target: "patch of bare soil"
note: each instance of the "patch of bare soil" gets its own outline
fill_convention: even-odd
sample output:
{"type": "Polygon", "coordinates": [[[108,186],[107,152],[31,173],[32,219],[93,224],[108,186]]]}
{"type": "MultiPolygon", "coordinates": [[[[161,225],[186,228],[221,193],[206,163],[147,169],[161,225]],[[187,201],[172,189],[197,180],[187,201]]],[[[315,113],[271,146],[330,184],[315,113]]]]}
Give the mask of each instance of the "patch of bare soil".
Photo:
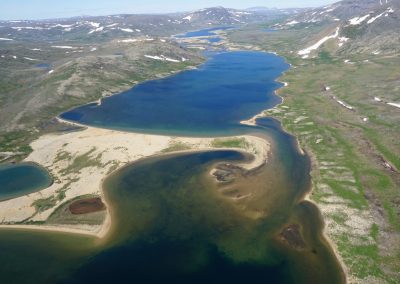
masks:
{"type": "Polygon", "coordinates": [[[76,215],[80,214],[84,214],[101,211],[105,210],[106,208],[105,204],[102,202],[101,198],[89,198],[87,199],[83,199],[76,201],[69,205],[69,210],[72,214],[76,215]]]}
{"type": "Polygon", "coordinates": [[[300,251],[305,249],[306,248],[306,244],[303,239],[300,232],[300,225],[296,224],[291,224],[283,229],[280,233],[278,237],[281,242],[285,243],[285,244],[293,249],[300,251]]]}

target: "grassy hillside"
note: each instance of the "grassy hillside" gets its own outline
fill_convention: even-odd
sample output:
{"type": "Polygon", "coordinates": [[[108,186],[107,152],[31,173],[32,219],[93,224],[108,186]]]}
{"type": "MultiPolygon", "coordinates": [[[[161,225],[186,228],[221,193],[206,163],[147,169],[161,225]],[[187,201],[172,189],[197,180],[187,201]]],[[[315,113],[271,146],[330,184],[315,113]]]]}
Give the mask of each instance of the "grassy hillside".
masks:
{"type": "Polygon", "coordinates": [[[400,195],[399,191],[400,185],[400,109],[385,103],[390,102],[400,102],[399,89],[400,60],[398,56],[389,56],[344,52],[338,53],[337,41],[332,40],[325,43],[317,52],[315,58],[301,59],[296,52],[309,45],[315,35],[324,31],[325,26],[316,26],[308,30],[303,29],[272,32],[253,32],[249,30],[235,31],[230,34],[231,41],[241,44],[252,44],[268,51],[275,51],[284,56],[293,66],[280,80],[289,84],[278,92],[284,99],[284,103],[265,114],[280,119],[286,129],[297,136],[302,146],[313,159],[313,189],[311,198],[318,203],[325,218],[328,235],[333,241],[348,270],[350,282],[373,283],[395,283],[399,279],[400,263],[400,195]]]}
{"type": "Polygon", "coordinates": [[[65,127],[57,124],[52,118],[69,109],[130,88],[139,82],[150,79],[170,74],[201,63],[204,59],[195,52],[184,49],[175,43],[168,40],[160,39],[151,40],[138,38],[136,42],[123,42],[115,40],[101,45],[87,45],[83,43],[73,43],[69,49],[55,48],[48,44],[43,43],[38,47],[42,50],[33,55],[32,46],[28,43],[21,45],[0,45],[0,54],[5,54],[5,58],[1,58],[0,73],[0,152],[12,152],[23,157],[30,151],[28,144],[33,139],[43,133],[65,127]],[[157,56],[163,55],[180,62],[151,59],[144,55],[157,56]],[[38,67],[38,63],[47,62],[46,67],[38,67]],[[36,60],[28,60],[24,57],[30,58],[36,60]]]}

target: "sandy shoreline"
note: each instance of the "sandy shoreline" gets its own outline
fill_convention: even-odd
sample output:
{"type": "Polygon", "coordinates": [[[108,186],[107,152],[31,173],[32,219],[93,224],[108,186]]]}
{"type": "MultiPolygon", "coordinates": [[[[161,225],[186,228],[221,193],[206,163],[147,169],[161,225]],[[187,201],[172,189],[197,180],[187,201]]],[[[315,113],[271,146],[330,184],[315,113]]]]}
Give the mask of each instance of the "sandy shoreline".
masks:
{"type": "MultiPolygon", "coordinates": [[[[33,151],[24,161],[38,164],[46,168],[53,177],[55,182],[50,187],[43,190],[13,199],[0,202],[0,228],[50,231],[88,235],[103,238],[109,230],[112,224],[110,209],[108,203],[106,218],[101,226],[75,225],[32,225],[16,224],[27,220],[43,222],[64,202],[86,194],[95,194],[101,196],[102,200],[106,203],[102,189],[103,180],[112,173],[125,165],[133,163],[137,160],[156,155],[162,155],[163,150],[174,144],[190,145],[190,150],[177,151],[186,153],[216,149],[235,150],[253,154],[254,159],[247,163],[243,163],[238,165],[248,170],[259,166],[266,162],[270,149],[270,145],[265,139],[254,136],[246,135],[233,137],[245,138],[251,149],[226,148],[213,148],[212,141],[217,138],[201,138],[179,137],[145,134],[112,130],[80,124],[57,117],[58,121],[67,124],[82,127],[81,131],[59,134],[51,134],[42,136],[31,144],[33,151]],[[38,213],[33,205],[35,201],[53,196],[66,186],[69,188],[65,191],[66,198],[51,208],[38,213]],[[84,167],[74,172],[65,174],[66,169],[70,168],[73,159],[89,154],[88,159],[100,156],[102,166],[92,167],[84,167]],[[61,156],[67,156],[69,160],[60,159],[61,156]],[[114,168],[107,167],[111,162],[114,168]],[[76,182],[70,183],[71,180],[77,180],[76,182]]],[[[255,125],[256,119],[265,115],[261,113],[246,121],[241,121],[242,124],[255,125]]],[[[227,137],[218,137],[220,139],[230,139],[227,137]]],[[[101,103],[101,99],[95,103],[101,103]]]]}
{"type": "MultiPolygon", "coordinates": [[[[350,278],[347,267],[344,262],[338,250],[336,245],[329,236],[325,222],[325,218],[323,217],[321,205],[317,203],[311,199],[312,189],[310,191],[298,202],[306,201],[310,202],[315,205],[318,209],[322,217],[321,217],[324,223],[324,227],[321,233],[322,236],[327,243],[331,249],[337,260],[344,274],[346,280],[349,280],[350,278]]],[[[279,95],[279,91],[282,91],[284,88],[289,86],[289,83],[287,82],[276,80],[276,81],[281,83],[284,85],[280,88],[274,91],[274,95],[279,96],[282,101],[271,109],[265,110],[258,114],[257,114],[249,119],[240,121],[241,124],[251,126],[257,126],[256,120],[260,118],[273,117],[265,112],[270,111],[275,109],[284,103],[284,98],[279,95]]],[[[296,141],[297,149],[302,155],[306,154],[300,144],[299,140],[294,136],[296,141]]],[[[282,123],[282,130],[290,134],[290,132],[285,129],[282,123]]],[[[287,71],[282,74],[283,76],[287,71]]],[[[313,164],[312,167],[316,167],[313,164]]]]}
{"type": "MultiPolygon", "coordinates": [[[[93,228],[96,226],[91,226],[91,228],[84,229],[83,227],[78,227],[77,225],[77,228],[72,227],[68,227],[63,225],[58,226],[54,225],[55,226],[49,225],[0,225],[0,229],[11,230],[17,230],[40,231],[51,232],[66,233],[78,235],[83,235],[101,238],[104,237],[102,236],[104,235],[99,233],[103,230],[98,230],[98,232],[93,228]]],[[[101,226],[98,227],[101,228],[101,226]]]]}
{"type": "Polygon", "coordinates": [[[313,200],[311,199],[312,189],[298,202],[306,201],[311,203],[317,207],[322,219],[323,223],[323,228],[321,231],[321,237],[322,237],[324,241],[326,241],[329,247],[332,251],[336,258],[341,268],[343,273],[346,280],[347,282],[349,279],[349,274],[346,266],[337,248],[337,245],[333,242],[331,238],[329,237],[325,220],[320,205],[313,200]]]}
{"type": "Polygon", "coordinates": [[[215,139],[230,139],[234,137],[221,137],[199,138],[165,136],[127,132],[91,127],[59,119],[62,122],[84,127],[81,131],[43,135],[31,143],[33,151],[24,161],[36,163],[46,168],[52,176],[54,180],[53,184],[49,187],[40,191],[16,198],[0,202],[0,228],[52,231],[88,235],[102,238],[107,234],[112,222],[109,210],[106,218],[101,226],[77,225],[27,225],[19,223],[28,221],[43,222],[62,204],[77,197],[85,195],[97,195],[102,197],[103,202],[106,202],[102,189],[102,184],[105,178],[123,166],[133,163],[140,159],[163,154],[165,150],[176,145],[185,145],[184,151],[170,151],[174,152],[186,152],[229,149],[243,151],[251,154],[255,157],[251,162],[239,165],[247,169],[256,167],[266,162],[270,148],[269,142],[262,138],[248,135],[234,136],[245,139],[248,145],[247,149],[231,148],[215,148],[212,144],[215,139]],[[45,200],[51,198],[55,198],[61,190],[66,196],[51,208],[37,212],[33,203],[38,200],[45,200]],[[82,165],[82,159],[86,163],[82,165]]]}

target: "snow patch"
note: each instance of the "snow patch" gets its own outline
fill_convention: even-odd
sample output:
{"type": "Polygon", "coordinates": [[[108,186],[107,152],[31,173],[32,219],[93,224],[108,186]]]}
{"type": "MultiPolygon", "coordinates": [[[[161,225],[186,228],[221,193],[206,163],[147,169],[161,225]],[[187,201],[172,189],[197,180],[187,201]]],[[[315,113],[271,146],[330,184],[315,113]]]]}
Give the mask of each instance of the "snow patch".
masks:
{"type": "Polygon", "coordinates": [[[344,107],[350,110],[354,110],[355,109],[351,106],[347,104],[342,101],[335,98],[335,99],[337,102],[338,103],[344,107]]]}
{"type": "Polygon", "coordinates": [[[120,30],[125,32],[132,33],[134,32],[132,29],[128,28],[120,28],[120,30]]]}
{"type": "Polygon", "coordinates": [[[159,60],[163,61],[164,59],[162,57],[158,56],[144,55],[146,58],[154,59],[155,60],[159,60]]]}
{"type": "Polygon", "coordinates": [[[123,39],[125,40],[120,40],[117,42],[127,43],[131,43],[139,41],[138,39],[123,39]]]}
{"type": "Polygon", "coordinates": [[[252,15],[252,13],[248,12],[238,11],[233,13],[236,13],[234,14],[241,15],[252,15]]]}
{"type": "Polygon", "coordinates": [[[339,39],[339,45],[338,43],[339,47],[342,47],[346,41],[347,42],[349,39],[350,38],[342,37],[337,38],[339,39]]]}
{"type": "Polygon", "coordinates": [[[298,54],[304,56],[310,54],[311,51],[314,50],[318,49],[320,46],[328,40],[331,39],[338,37],[340,28],[338,27],[337,27],[335,32],[333,35],[324,37],[315,44],[305,49],[298,51],[298,54]]]}
{"type": "Polygon", "coordinates": [[[29,26],[24,27],[20,26],[22,27],[17,26],[19,27],[10,27],[13,29],[20,31],[24,29],[31,30],[42,30],[46,29],[49,30],[50,28],[37,27],[33,27],[29,26]]]}
{"type": "Polygon", "coordinates": [[[69,28],[73,26],[71,23],[71,25],[67,25],[57,24],[53,26],[50,27],[53,28],[61,27],[64,28],[69,28]]]}
{"type": "Polygon", "coordinates": [[[183,57],[182,60],[180,60],[169,58],[163,55],[158,56],[144,55],[147,59],[148,58],[156,60],[165,61],[173,62],[177,63],[178,62],[182,62],[180,61],[184,62],[184,60],[186,61],[185,57],[184,59],[183,57]]]}
{"type": "Polygon", "coordinates": [[[47,73],[50,74],[51,74],[55,71],[53,70],[51,70],[47,73]]]}
{"type": "Polygon", "coordinates": [[[180,62],[180,60],[173,59],[166,57],[165,56],[165,60],[171,62],[180,62]]]}
{"type": "Polygon", "coordinates": [[[104,30],[104,27],[99,27],[95,29],[90,31],[88,34],[91,34],[95,32],[100,32],[104,30]]]}
{"type": "Polygon", "coordinates": [[[387,104],[395,107],[400,108],[400,104],[398,103],[387,103],[387,104]]]}
{"type": "Polygon", "coordinates": [[[193,16],[194,15],[189,15],[183,18],[182,19],[182,20],[186,20],[191,21],[193,16]]]}
{"type": "Polygon", "coordinates": [[[7,38],[0,38],[0,41],[13,41],[13,39],[7,38]]]}
{"type": "Polygon", "coordinates": [[[369,17],[370,17],[370,14],[367,14],[367,15],[360,17],[355,17],[349,20],[351,26],[352,25],[358,25],[362,23],[364,21],[369,17]]]}
{"type": "Polygon", "coordinates": [[[299,23],[298,21],[294,20],[285,24],[288,25],[295,25],[299,23]]]}
{"type": "Polygon", "coordinates": [[[92,26],[92,27],[99,28],[100,27],[100,23],[92,22],[88,22],[86,23],[92,26]]]}
{"type": "Polygon", "coordinates": [[[367,24],[371,24],[372,23],[386,13],[384,12],[380,14],[374,17],[373,17],[367,21],[367,24]]]}
{"type": "Polygon", "coordinates": [[[38,59],[35,59],[27,57],[22,57],[25,59],[31,61],[38,61],[38,59]]]}
{"type": "Polygon", "coordinates": [[[70,46],[60,46],[56,45],[58,46],[51,46],[52,48],[65,49],[76,49],[76,47],[70,46]]]}

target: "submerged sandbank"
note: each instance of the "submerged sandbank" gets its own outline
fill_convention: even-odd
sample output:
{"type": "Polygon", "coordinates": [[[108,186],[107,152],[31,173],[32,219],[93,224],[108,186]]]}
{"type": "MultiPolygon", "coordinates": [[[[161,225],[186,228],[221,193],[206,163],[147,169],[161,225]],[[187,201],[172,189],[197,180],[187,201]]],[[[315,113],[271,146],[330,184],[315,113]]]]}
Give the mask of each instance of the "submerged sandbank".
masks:
{"type": "MultiPolygon", "coordinates": [[[[49,187],[41,191],[10,200],[0,202],[0,219],[3,225],[10,228],[48,230],[88,234],[99,237],[105,236],[111,222],[109,215],[101,228],[97,226],[69,226],[60,224],[56,226],[51,225],[35,225],[15,224],[22,222],[30,221],[37,222],[45,222],[56,209],[66,201],[80,196],[93,194],[103,196],[102,187],[103,180],[110,174],[123,166],[144,158],[155,155],[162,155],[164,150],[173,151],[200,151],[214,149],[213,143],[216,138],[200,138],[178,137],[143,134],[110,130],[92,127],[87,127],[81,131],[58,134],[51,134],[43,136],[31,144],[33,151],[25,160],[45,166],[54,178],[55,182],[49,187]],[[34,205],[35,201],[47,199],[57,196],[61,189],[65,193],[65,198],[56,202],[52,208],[38,212],[34,205]]],[[[269,143],[263,138],[247,135],[237,137],[245,140],[247,145],[246,149],[224,148],[245,151],[256,157],[249,163],[241,165],[247,168],[256,167],[266,161],[269,153],[269,143]]],[[[223,139],[233,139],[231,136],[223,139]]]]}

